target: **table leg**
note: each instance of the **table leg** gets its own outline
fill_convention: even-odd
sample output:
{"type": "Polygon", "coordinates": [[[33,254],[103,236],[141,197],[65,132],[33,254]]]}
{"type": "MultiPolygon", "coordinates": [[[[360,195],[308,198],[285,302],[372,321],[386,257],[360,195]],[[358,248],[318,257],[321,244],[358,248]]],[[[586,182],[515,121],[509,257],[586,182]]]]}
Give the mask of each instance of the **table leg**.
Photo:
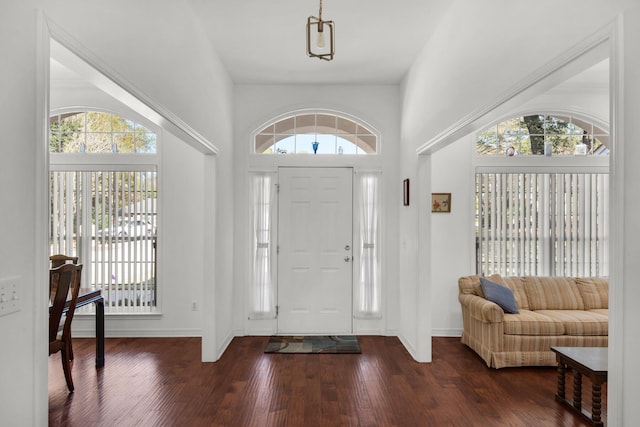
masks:
{"type": "Polygon", "coordinates": [[[104,301],[102,298],[95,302],[96,306],[96,362],[95,360],[96,367],[100,367],[104,366],[105,362],[104,353],[104,301]]]}
{"type": "Polygon", "coordinates": [[[577,410],[581,410],[582,390],[582,374],[574,369],[574,380],[573,401],[573,405],[577,410]]]}
{"type": "Polygon", "coordinates": [[[593,382],[592,387],[592,418],[594,425],[598,425],[601,421],[601,384],[593,382]]]}
{"type": "Polygon", "coordinates": [[[561,400],[565,400],[565,375],[566,369],[564,364],[560,362],[559,364],[558,362],[557,375],[557,398],[561,400]]]}

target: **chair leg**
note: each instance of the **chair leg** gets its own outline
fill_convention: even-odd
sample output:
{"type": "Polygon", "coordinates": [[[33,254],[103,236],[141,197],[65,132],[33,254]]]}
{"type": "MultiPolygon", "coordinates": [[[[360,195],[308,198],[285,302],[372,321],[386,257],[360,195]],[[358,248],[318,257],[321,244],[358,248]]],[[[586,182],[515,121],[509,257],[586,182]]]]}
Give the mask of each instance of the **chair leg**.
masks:
{"type": "Polygon", "coordinates": [[[71,374],[71,362],[69,358],[69,352],[66,343],[61,350],[61,355],[62,365],[65,377],[66,382],[70,393],[74,391],[74,387],[71,374]]]}

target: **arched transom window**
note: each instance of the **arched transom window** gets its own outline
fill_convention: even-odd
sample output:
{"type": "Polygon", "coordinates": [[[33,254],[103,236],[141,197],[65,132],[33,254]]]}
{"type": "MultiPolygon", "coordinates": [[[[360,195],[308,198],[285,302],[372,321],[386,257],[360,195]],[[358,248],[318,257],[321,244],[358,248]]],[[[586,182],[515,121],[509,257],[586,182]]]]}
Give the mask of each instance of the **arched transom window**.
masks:
{"type": "Polygon", "coordinates": [[[50,153],[119,153],[144,153],[153,154],[157,153],[156,134],[147,128],[124,117],[101,111],[71,111],[50,116],[50,153]]]}
{"type": "Polygon", "coordinates": [[[485,129],[477,134],[476,145],[476,150],[479,155],[505,155],[509,156],[520,155],[607,155],[608,151],[609,136],[607,132],[592,123],[573,116],[540,114],[535,114],[511,118],[485,129]]]}
{"type": "Polygon", "coordinates": [[[378,136],[366,126],[351,119],[334,114],[324,113],[301,113],[281,118],[264,127],[255,134],[255,154],[314,154],[353,155],[376,154],[378,150],[378,136]]]}

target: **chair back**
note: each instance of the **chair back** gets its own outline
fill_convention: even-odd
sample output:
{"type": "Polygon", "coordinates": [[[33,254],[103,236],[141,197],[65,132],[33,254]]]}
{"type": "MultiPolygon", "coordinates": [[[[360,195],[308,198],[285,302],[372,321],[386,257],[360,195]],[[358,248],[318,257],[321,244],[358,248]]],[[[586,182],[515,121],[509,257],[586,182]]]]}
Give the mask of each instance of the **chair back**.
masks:
{"type": "Polygon", "coordinates": [[[50,289],[55,290],[52,294],[52,305],[50,309],[49,328],[49,343],[56,341],[60,323],[64,313],[65,315],[65,320],[63,328],[63,336],[69,334],[72,320],[75,309],[81,281],[82,264],[64,264],[59,267],[50,270],[50,289]],[[69,298],[69,303],[68,308],[65,313],[65,306],[69,298]]]}
{"type": "MultiPolygon", "coordinates": [[[[51,264],[51,269],[59,267],[70,262],[70,263],[74,264],[78,264],[78,257],[74,256],[70,256],[62,254],[54,254],[49,257],[51,264]]],[[[55,292],[56,288],[52,286],[50,281],[50,293],[55,292]]]]}
{"type": "Polygon", "coordinates": [[[74,264],[78,264],[78,257],[63,255],[65,254],[56,254],[50,256],[51,268],[56,268],[68,262],[69,261],[74,264]]]}

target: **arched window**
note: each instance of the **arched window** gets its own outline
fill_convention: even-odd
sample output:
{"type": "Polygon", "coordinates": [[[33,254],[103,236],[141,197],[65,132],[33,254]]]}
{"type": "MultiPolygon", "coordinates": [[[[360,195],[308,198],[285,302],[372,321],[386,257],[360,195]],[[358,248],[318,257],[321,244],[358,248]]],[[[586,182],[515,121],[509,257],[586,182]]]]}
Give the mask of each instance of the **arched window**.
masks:
{"type": "Polygon", "coordinates": [[[64,110],[50,116],[49,146],[50,150],[50,254],[60,253],[78,257],[83,266],[83,284],[103,290],[106,313],[151,313],[155,311],[157,298],[156,257],[158,178],[158,146],[156,132],[127,118],[108,112],[88,110],[64,110]]]}
{"type": "Polygon", "coordinates": [[[118,115],[99,111],[73,111],[54,115],[50,117],[50,153],[76,153],[80,152],[93,153],[146,153],[155,154],[157,150],[156,136],[154,132],[139,124],[118,115]]]}
{"type": "Polygon", "coordinates": [[[475,180],[476,206],[475,222],[477,272],[481,275],[499,274],[512,276],[531,275],[574,276],[607,276],[609,260],[608,241],[609,197],[608,158],[599,156],[608,156],[609,134],[601,128],[586,120],[572,116],[538,113],[505,120],[476,134],[475,180]],[[558,157],[554,162],[546,155],[558,157]]]}
{"type": "Polygon", "coordinates": [[[378,150],[378,138],[375,132],[363,124],[346,117],[329,113],[313,113],[305,112],[284,117],[273,122],[261,129],[255,134],[254,149],[256,154],[312,154],[353,155],[376,154],[378,150]]]}
{"type": "Polygon", "coordinates": [[[509,156],[520,155],[608,155],[609,136],[607,132],[592,123],[576,117],[566,115],[532,114],[512,118],[489,127],[477,134],[476,143],[476,150],[478,155],[505,155],[509,156]]]}

